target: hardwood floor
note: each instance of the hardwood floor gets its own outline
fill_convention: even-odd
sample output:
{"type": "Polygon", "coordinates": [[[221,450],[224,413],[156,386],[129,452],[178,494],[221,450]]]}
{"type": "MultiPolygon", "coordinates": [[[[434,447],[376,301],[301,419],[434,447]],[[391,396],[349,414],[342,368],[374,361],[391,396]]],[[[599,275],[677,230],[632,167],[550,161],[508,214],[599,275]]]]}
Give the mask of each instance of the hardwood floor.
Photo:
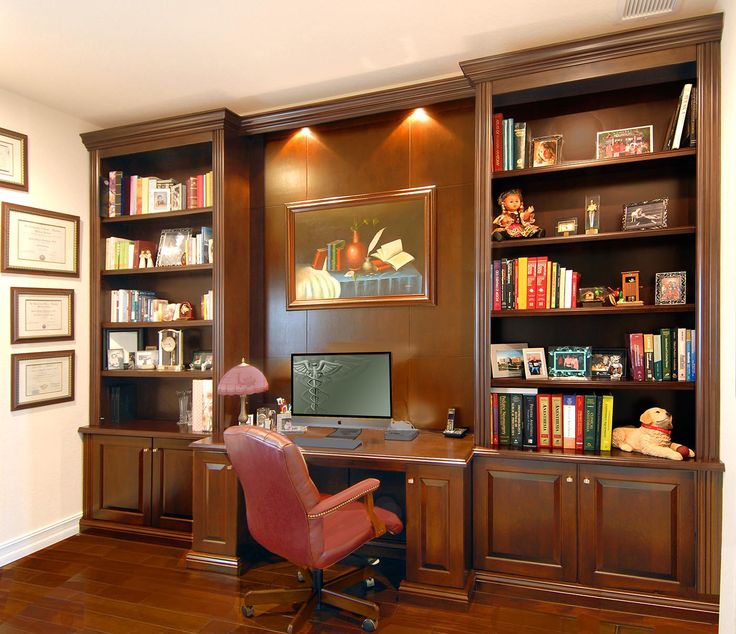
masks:
{"type": "MultiPolygon", "coordinates": [[[[262,562],[247,571],[241,578],[186,570],[184,562],[185,549],[84,534],[74,537],[0,569],[0,633],[33,632],[59,634],[71,632],[145,633],[198,632],[212,634],[285,631],[288,606],[279,614],[276,606],[247,620],[240,615],[241,594],[250,588],[299,586],[294,566],[275,560],[262,562]]],[[[665,619],[627,615],[540,602],[504,599],[479,591],[469,607],[435,603],[398,602],[395,590],[379,587],[369,595],[380,604],[381,614],[378,631],[384,634],[459,634],[464,633],[533,634],[563,633],[568,634],[686,634],[718,632],[715,625],[677,622],[665,619]]],[[[344,634],[360,632],[360,618],[330,610],[317,612],[303,633],[344,634]]],[[[382,570],[394,582],[401,577],[400,563],[382,561],[382,570]]]]}

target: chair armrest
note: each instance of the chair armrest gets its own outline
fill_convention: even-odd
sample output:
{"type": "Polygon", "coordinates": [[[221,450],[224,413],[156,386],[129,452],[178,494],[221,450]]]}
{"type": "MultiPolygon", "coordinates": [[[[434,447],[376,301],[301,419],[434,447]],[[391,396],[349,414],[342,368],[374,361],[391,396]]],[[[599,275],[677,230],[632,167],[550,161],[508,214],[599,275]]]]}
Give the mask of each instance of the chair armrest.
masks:
{"type": "Polygon", "coordinates": [[[380,480],[373,478],[368,478],[344,490],[321,501],[308,512],[308,519],[314,519],[324,516],[373,492],[380,486],[380,480]]]}

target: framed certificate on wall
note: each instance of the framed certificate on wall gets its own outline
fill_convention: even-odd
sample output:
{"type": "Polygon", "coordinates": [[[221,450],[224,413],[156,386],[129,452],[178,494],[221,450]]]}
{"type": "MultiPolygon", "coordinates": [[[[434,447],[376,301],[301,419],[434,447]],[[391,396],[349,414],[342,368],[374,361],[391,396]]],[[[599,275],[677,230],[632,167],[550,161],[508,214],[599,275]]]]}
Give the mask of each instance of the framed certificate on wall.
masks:
{"type": "Polygon", "coordinates": [[[11,411],[59,403],[74,400],[74,350],[65,350],[54,352],[20,353],[11,355],[11,411]]]}
{"type": "Polygon", "coordinates": [[[51,275],[79,277],[79,217],[5,202],[2,205],[2,272],[13,273],[51,275]]]}
{"type": "Polygon", "coordinates": [[[74,289],[26,288],[11,287],[11,344],[28,342],[72,340],[74,336],[73,326],[74,314],[74,289]]]}

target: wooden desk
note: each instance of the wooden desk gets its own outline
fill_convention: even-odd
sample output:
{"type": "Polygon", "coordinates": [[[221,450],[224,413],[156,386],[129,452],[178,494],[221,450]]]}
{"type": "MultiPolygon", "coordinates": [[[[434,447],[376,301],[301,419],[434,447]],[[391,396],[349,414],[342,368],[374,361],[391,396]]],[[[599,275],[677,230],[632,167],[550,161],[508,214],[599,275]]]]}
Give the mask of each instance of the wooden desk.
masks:
{"type": "MultiPolygon", "coordinates": [[[[474,443],[472,435],[459,439],[447,439],[440,433],[422,431],[413,442],[383,440],[383,430],[363,430],[359,438],[363,444],[354,450],[342,450],[323,448],[301,448],[306,460],[315,465],[404,472],[406,485],[406,577],[399,589],[403,593],[463,601],[469,601],[474,585],[474,574],[471,569],[471,461],[474,443]]],[[[187,555],[187,567],[236,574],[241,572],[248,543],[242,492],[221,440],[207,438],[194,442],[194,514],[192,551],[187,555]]],[[[314,437],[328,434],[331,430],[323,428],[310,428],[305,435],[314,437]]]]}

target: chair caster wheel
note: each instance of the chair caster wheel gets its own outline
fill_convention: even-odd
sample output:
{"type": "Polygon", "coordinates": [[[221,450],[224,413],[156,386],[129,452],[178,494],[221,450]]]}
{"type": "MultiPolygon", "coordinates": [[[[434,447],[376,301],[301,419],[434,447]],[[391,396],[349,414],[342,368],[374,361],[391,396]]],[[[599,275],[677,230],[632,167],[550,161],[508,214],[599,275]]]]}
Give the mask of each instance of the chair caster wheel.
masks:
{"type": "Polygon", "coordinates": [[[369,577],[364,580],[365,589],[368,590],[373,589],[375,586],[375,580],[373,577],[369,577]]]}
{"type": "Polygon", "coordinates": [[[297,580],[300,582],[304,582],[305,580],[305,578],[302,572],[300,571],[298,571],[296,577],[297,575],[297,580]]]}
{"type": "Polygon", "coordinates": [[[377,621],[372,619],[367,618],[363,622],[361,628],[366,632],[374,632],[377,628],[377,621]]]}
{"type": "Polygon", "coordinates": [[[253,617],[255,612],[254,607],[255,606],[249,605],[243,605],[242,609],[242,613],[244,617],[249,618],[253,617]]]}

